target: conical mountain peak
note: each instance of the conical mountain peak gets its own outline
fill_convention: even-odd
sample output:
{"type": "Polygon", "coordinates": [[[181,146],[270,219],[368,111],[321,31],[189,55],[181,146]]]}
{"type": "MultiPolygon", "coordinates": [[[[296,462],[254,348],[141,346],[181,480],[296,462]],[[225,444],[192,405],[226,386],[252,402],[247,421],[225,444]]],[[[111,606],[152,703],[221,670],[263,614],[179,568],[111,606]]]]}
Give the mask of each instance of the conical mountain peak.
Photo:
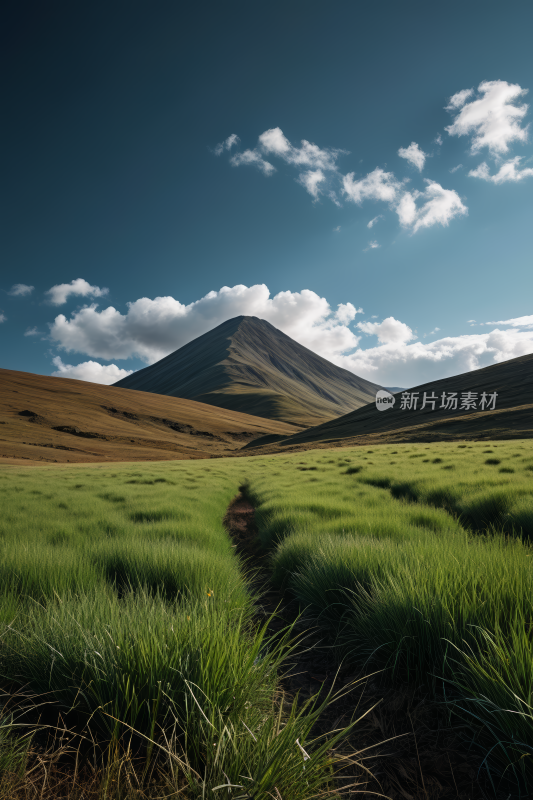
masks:
{"type": "Polygon", "coordinates": [[[233,410],[307,426],[340,416],[372,401],[379,387],[333,364],[295,341],[267,321],[254,316],[241,315],[228,320],[152,365],[118,382],[117,386],[185,398],[233,410]]]}

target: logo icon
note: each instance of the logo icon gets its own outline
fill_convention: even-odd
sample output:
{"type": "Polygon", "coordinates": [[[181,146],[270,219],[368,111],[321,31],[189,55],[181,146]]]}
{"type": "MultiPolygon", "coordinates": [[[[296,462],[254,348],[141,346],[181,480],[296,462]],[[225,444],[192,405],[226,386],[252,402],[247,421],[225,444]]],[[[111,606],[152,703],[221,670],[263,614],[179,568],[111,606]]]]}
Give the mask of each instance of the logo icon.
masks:
{"type": "Polygon", "coordinates": [[[395,397],[391,394],[385,390],[379,390],[376,395],[376,406],[379,411],[384,411],[389,409],[393,407],[395,403],[395,397]]]}

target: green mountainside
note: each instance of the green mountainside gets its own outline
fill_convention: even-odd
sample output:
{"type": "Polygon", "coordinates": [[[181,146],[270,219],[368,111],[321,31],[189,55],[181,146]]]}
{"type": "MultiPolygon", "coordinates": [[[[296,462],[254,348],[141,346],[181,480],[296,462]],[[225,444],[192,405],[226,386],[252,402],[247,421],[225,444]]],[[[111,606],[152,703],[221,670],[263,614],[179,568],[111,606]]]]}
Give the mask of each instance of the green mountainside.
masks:
{"type": "Polygon", "coordinates": [[[378,386],[336,366],[298,343],[266,321],[251,316],[240,316],[225,322],[150,366],[138,371],[114,384],[120,387],[188,399],[265,418],[281,420],[306,427],[343,415],[374,400],[378,386]]]}

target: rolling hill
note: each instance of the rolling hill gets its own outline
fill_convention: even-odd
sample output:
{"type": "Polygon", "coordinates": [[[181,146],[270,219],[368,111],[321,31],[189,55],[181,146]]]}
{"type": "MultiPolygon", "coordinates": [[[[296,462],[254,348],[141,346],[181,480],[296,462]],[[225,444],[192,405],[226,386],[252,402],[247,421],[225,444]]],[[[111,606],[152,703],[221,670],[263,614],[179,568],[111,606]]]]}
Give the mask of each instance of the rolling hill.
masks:
{"type": "MultiPolygon", "coordinates": [[[[276,452],[320,446],[343,446],[361,444],[446,441],[469,439],[489,439],[528,438],[533,436],[533,353],[453,377],[425,384],[409,389],[409,393],[418,394],[417,409],[401,409],[401,393],[396,394],[394,407],[383,412],[378,410],[374,402],[338,418],[285,438],[269,435],[253,443],[254,452],[276,452]],[[467,392],[477,394],[478,408],[460,409],[461,395],[467,392]],[[489,394],[497,392],[496,404],[493,410],[478,407],[482,392],[489,394]],[[441,408],[443,391],[447,396],[455,391],[459,400],[457,410],[441,408]],[[422,410],[424,391],[429,396],[432,392],[438,398],[433,411],[429,404],[422,410]]],[[[250,445],[245,445],[245,453],[250,453],[250,445]]]]}
{"type": "Polygon", "coordinates": [[[341,416],[374,400],[375,394],[380,387],[336,366],[299,344],[266,321],[251,316],[241,316],[227,321],[155,363],[117,382],[115,386],[194,400],[211,405],[307,427],[341,416]]]}
{"type": "Polygon", "coordinates": [[[15,463],[27,464],[152,460],[202,458],[231,454],[240,449],[244,443],[266,434],[289,434],[298,429],[288,424],[234,412],[188,400],[90,383],[83,381],[0,369],[0,464],[15,463]]]}

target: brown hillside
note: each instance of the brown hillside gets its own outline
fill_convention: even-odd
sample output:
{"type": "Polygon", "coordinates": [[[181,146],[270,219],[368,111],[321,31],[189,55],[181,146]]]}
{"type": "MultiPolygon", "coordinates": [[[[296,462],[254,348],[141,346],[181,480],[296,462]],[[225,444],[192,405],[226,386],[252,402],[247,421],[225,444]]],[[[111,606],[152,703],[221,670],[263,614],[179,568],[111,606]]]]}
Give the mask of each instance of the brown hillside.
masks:
{"type": "Polygon", "coordinates": [[[24,464],[54,462],[65,463],[206,458],[215,455],[230,455],[252,439],[268,434],[291,434],[297,429],[292,425],[232,411],[193,401],[75,380],[0,369],[0,463],[19,463],[24,464]]]}

